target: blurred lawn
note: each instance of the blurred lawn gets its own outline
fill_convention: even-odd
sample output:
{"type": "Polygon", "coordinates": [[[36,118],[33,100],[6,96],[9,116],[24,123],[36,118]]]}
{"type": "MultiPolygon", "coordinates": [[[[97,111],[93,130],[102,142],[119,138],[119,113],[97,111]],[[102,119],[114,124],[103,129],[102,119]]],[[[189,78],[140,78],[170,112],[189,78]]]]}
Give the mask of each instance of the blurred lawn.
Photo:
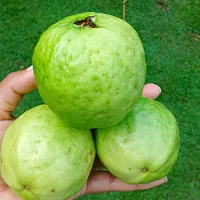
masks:
{"type": "MultiPolygon", "coordinates": [[[[200,0],[156,0],[158,1],[150,0],[128,0],[127,7],[126,19],[138,32],[143,42],[146,54],[147,70],[147,77],[146,82],[153,82],[161,86],[162,93],[158,100],[164,104],[173,112],[177,119],[180,127],[181,143],[181,149],[179,158],[175,167],[168,177],[168,183],[153,189],[142,191],[121,193],[119,192],[113,192],[95,195],[87,195],[78,199],[93,199],[98,200],[102,199],[115,200],[121,199],[126,200],[162,200],[166,199],[179,200],[200,200],[200,0]]],[[[43,31],[52,24],[68,15],[86,11],[93,11],[106,13],[121,17],[121,0],[82,0],[73,1],[65,0],[34,0],[30,1],[24,0],[9,1],[1,0],[0,7],[0,81],[9,73],[31,65],[31,59],[34,47],[43,31]]],[[[16,115],[20,115],[26,110],[37,105],[43,103],[36,90],[25,97],[15,112],[16,115]]]]}

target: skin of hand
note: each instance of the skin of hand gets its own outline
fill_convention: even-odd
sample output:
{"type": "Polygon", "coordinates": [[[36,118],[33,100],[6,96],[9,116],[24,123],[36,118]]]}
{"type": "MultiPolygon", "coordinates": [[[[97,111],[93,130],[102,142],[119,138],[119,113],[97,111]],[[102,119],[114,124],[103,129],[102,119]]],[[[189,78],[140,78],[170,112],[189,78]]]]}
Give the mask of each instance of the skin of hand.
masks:
{"type": "MultiPolygon", "coordinates": [[[[33,69],[32,67],[27,68],[27,69],[16,72],[11,73],[5,78],[0,82],[0,146],[1,148],[2,140],[6,130],[9,126],[15,120],[12,113],[16,108],[19,103],[22,99],[25,94],[29,93],[36,88],[36,83],[34,78],[33,69]]],[[[167,176],[159,180],[146,184],[129,185],[122,182],[118,179],[106,171],[99,170],[95,170],[101,165],[100,161],[96,158],[93,169],[84,188],[77,194],[69,199],[72,200],[79,196],[86,194],[106,192],[111,191],[126,191],[143,190],[158,186],[166,182],[167,182],[167,176]]],[[[4,182],[0,174],[0,200],[20,200],[4,182]]],[[[154,99],[158,97],[161,91],[159,86],[154,84],[150,83],[144,86],[142,95],[149,98],[154,99]]]]}

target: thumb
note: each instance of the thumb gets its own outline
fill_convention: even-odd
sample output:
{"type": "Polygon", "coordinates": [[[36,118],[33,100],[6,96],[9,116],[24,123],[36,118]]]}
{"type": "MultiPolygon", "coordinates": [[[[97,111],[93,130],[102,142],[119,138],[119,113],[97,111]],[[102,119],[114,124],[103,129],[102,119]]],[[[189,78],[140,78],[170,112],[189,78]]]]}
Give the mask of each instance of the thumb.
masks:
{"type": "Polygon", "coordinates": [[[34,89],[36,88],[36,84],[33,72],[32,66],[28,68],[27,69],[9,74],[0,84],[0,120],[3,120],[12,119],[12,111],[14,111],[18,104],[20,102],[24,95],[30,92],[34,89]]]}
{"type": "Polygon", "coordinates": [[[161,92],[161,88],[159,86],[152,83],[147,83],[149,84],[144,85],[143,92],[142,91],[142,96],[152,99],[156,99],[160,94],[161,92]]]}

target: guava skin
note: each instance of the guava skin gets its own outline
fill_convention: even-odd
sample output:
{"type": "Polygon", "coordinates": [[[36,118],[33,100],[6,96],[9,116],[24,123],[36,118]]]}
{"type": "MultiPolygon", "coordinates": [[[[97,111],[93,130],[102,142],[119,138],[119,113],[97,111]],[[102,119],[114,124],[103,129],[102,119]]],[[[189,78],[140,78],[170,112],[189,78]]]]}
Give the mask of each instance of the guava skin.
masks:
{"type": "Polygon", "coordinates": [[[46,105],[41,105],[29,110],[19,117],[8,129],[3,139],[1,154],[2,160],[1,171],[3,179],[12,190],[24,200],[62,200],[72,196],[81,190],[88,178],[95,158],[95,148],[93,139],[90,130],[70,128],[61,122],[46,105]]]}
{"type": "Polygon", "coordinates": [[[166,107],[160,103],[146,98],[140,98],[132,110],[125,118],[122,122],[115,126],[104,129],[97,129],[95,134],[96,150],[100,159],[110,172],[124,182],[130,184],[139,184],[148,183],[159,179],[167,175],[176,163],[180,146],[179,129],[175,118],[171,112],[166,107]]]}
{"type": "Polygon", "coordinates": [[[136,31],[125,21],[110,15],[99,13],[88,12],[67,17],[48,28],[41,36],[34,50],[32,61],[37,84],[40,95],[44,101],[53,111],[61,119],[73,127],[86,128],[90,129],[95,128],[103,128],[115,125],[121,121],[131,109],[141,95],[145,80],[146,72],[145,56],[142,43],[136,31]],[[89,16],[93,16],[90,20],[95,24],[95,28],[75,24],[78,20],[83,20],[89,16]]]}

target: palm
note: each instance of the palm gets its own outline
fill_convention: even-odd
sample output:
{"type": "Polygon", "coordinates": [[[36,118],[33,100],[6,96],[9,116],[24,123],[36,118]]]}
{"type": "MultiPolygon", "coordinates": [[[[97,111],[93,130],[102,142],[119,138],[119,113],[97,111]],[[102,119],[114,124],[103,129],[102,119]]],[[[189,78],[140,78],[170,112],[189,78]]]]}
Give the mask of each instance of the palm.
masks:
{"type": "MultiPolygon", "coordinates": [[[[12,111],[15,110],[18,104],[21,100],[24,94],[31,92],[36,86],[34,76],[32,70],[22,70],[24,71],[16,72],[11,74],[0,83],[0,147],[2,142],[3,137],[7,129],[14,120],[12,116],[12,111]]],[[[78,196],[89,193],[96,193],[110,191],[126,191],[141,190],[151,188],[159,185],[167,181],[165,178],[159,180],[148,184],[138,185],[129,185],[122,182],[108,172],[104,171],[101,171],[99,165],[100,163],[98,159],[95,162],[94,168],[99,169],[99,170],[92,170],[91,174],[84,188],[76,195],[69,200],[71,200],[78,196]]],[[[3,180],[0,175],[0,200],[20,200],[20,198],[16,196],[3,180]]],[[[143,96],[145,96],[153,99],[157,97],[160,92],[157,86],[153,84],[146,84],[143,91],[143,96]]]]}

